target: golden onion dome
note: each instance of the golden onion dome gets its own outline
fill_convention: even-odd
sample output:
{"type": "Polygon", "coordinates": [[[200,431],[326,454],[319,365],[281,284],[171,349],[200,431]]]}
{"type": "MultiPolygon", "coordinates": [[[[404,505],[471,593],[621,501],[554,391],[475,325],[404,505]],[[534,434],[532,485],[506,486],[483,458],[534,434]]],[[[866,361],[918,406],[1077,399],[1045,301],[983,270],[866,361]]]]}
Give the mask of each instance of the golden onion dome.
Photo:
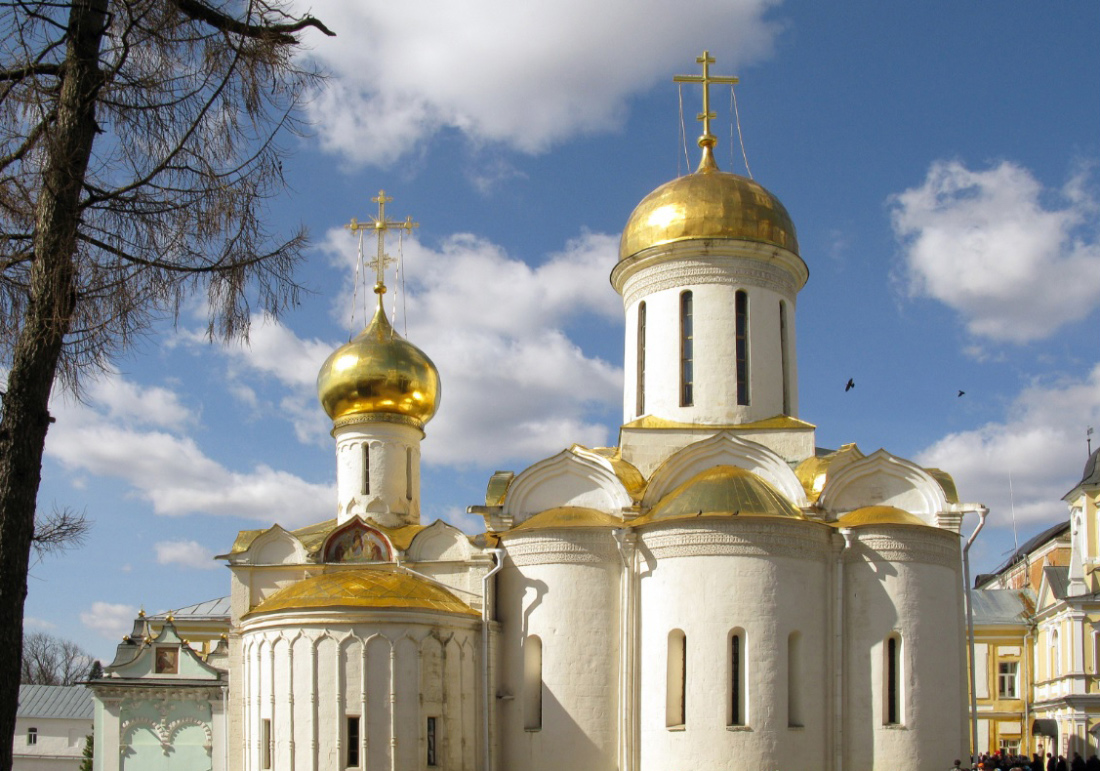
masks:
{"type": "Polygon", "coordinates": [[[798,255],[799,251],[794,225],[785,207],[773,194],[751,179],[719,170],[710,152],[705,147],[703,161],[696,172],[675,179],[657,188],[641,201],[630,216],[622,235],[620,246],[620,260],[624,260],[650,247],[688,240],[727,239],[754,241],[779,247],[798,255]]]}
{"type": "Polygon", "coordinates": [[[634,520],[634,525],[642,525],[663,520],[692,517],[713,516],[768,516],[804,519],[802,512],[765,480],[748,470],[722,464],[701,472],[663,497],[650,512],[634,520]]]}
{"type": "Polygon", "coordinates": [[[332,420],[367,415],[392,416],[421,427],[431,419],[439,406],[441,387],[438,370],[428,356],[417,347],[400,336],[393,328],[383,310],[380,295],[378,308],[372,320],[362,332],[330,355],[319,372],[317,381],[318,395],[324,409],[332,420]]]}
{"type": "Polygon", "coordinates": [[[929,526],[926,522],[919,517],[896,507],[880,505],[859,508],[841,516],[837,520],[836,524],[841,527],[851,527],[885,525],[929,526]]]}
{"type": "Polygon", "coordinates": [[[248,615],[282,611],[349,609],[364,609],[425,610],[476,616],[477,612],[445,588],[405,572],[394,572],[372,569],[359,569],[328,573],[304,579],[277,590],[251,610],[248,615]]]}
{"type": "Polygon", "coordinates": [[[549,509],[541,512],[527,519],[501,535],[507,537],[517,532],[548,529],[599,528],[619,528],[623,526],[623,521],[607,513],[591,508],[585,507],[564,506],[549,509]]]}

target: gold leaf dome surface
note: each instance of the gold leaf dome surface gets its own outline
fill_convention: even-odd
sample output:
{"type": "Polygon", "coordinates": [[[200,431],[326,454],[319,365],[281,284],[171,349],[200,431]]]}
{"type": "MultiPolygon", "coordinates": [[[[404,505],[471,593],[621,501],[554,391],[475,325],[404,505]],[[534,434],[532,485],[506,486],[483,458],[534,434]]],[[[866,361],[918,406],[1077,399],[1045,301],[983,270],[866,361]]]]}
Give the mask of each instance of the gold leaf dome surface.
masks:
{"type": "Polygon", "coordinates": [[[852,527],[882,525],[928,526],[927,522],[915,515],[896,507],[880,505],[859,508],[843,515],[837,519],[837,525],[844,527],[852,527]]]}
{"type": "Polygon", "coordinates": [[[256,606],[248,615],[278,611],[335,609],[339,608],[428,610],[467,615],[478,615],[475,611],[446,589],[410,574],[369,569],[360,569],[328,573],[304,579],[279,589],[256,606]]]}
{"type": "Polygon", "coordinates": [[[641,201],[631,215],[623,232],[620,245],[620,260],[624,260],[650,247],[686,240],[701,239],[734,239],[760,242],[780,247],[798,255],[799,251],[794,225],[785,207],[774,195],[753,180],[734,174],[720,171],[713,163],[704,163],[698,171],[675,179],[657,188],[641,201]]]}
{"type": "Polygon", "coordinates": [[[417,347],[400,336],[392,327],[380,304],[372,320],[362,332],[330,355],[319,372],[317,383],[319,399],[326,412],[334,421],[354,415],[376,414],[400,416],[420,427],[432,418],[439,406],[441,387],[438,370],[428,356],[417,347]]]}
{"type": "Polygon", "coordinates": [[[635,526],[662,520],[701,516],[771,516],[804,519],[801,511],[764,479],[744,468],[722,465],[701,472],[666,495],[646,514],[634,521],[635,526]]]}

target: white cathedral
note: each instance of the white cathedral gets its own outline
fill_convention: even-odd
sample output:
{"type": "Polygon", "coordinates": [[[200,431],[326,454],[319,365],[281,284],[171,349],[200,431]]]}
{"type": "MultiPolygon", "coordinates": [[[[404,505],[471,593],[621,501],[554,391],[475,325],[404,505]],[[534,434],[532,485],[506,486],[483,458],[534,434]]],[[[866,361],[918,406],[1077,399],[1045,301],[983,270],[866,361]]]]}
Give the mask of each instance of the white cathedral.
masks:
{"type": "MultiPolygon", "coordinates": [[[[469,509],[484,516],[486,532],[472,537],[442,521],[420,522],[420,444],[441,400],[440,376],[427,354],[395,332],[382,308],[384,253],[376,259],[378,310],[363,332],[329,356],[317,378],[320,401],[333,423],[338,487],[335,518],[291,532],[278,526],[241,533],[225,558],[232,577],[218,645],[200,645],[202,612],[139,620],[102,678],[90,684],[96,693],[96,770],[329,771],[333,769],[492,771],[645,771],[815,769],[940,771],[967,753],[960,523],[977,505],[959,503],[951,477],[880,450],[865,456],[854,444],[831,450],[816,448],[814,426],[798,418],[796,297],[809,278],[792,222],[781,201],[753,180],[717,169],[706,103],[698,170],[660,186],[641,201],[625,223],[618,262],[607,267],[625,312],[623,424],[614,448],[570,447],[517,473],[499,471],[489,479],[484,504],[469,509]]],[[[403,224],[386,220],[382,194],[378,219],[357,227],[383,232],[403,224]]],[[[712,82],[703,54],[704,95],[712,82]]]]}

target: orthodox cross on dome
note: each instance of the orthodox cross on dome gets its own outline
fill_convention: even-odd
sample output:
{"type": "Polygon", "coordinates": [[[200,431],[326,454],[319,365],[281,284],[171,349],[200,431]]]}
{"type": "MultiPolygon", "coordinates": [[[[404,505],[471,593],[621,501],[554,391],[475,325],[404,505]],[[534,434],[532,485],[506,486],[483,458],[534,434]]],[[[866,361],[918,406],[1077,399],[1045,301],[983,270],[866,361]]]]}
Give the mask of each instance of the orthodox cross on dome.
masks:
{"type": "Polygon", "coordinates": [[[715,63],[715,59],[709,55],[709,51],[705,50],[702,55],[695,60],[702,65],[702,75],[675,75],[673,81],[679,83],[701,83],[703,87],[703,112],[698,114],[697,119],[703,123],[703,135],[699,138],[698,143],[703,148],[705,152],[716,144],[716,137],[710,132],[710,121],[716,118],[716,114],[710,110],[709,85],[714,84],[726,84],[733,85],[739,83],[739,78],[734,76],[718,76],[710,74],[709,65],[715,63]]]}
{"type": "Polygon", "coordinates": [[[372,230],[377,232],[377,253],[374,259],[368,265],[375,270],[376,280],[374,291],[380,295],[386,292],[385,281],[385,268],[395,263],[394,259],[385,253],[385,233],[390,230],[402,230],[410,232],[419,225],[410,216],[404,221],[390,220],[386,219],[385,210],[386,203],[392,202],[392,198],[385,195],[384,190],[380,190],[377,196],[372,198],[372,202],[378,203],[378,217],[368,217],[369,223],[360,223],[355,217],[345,227],[353,232],[372,230]]]}

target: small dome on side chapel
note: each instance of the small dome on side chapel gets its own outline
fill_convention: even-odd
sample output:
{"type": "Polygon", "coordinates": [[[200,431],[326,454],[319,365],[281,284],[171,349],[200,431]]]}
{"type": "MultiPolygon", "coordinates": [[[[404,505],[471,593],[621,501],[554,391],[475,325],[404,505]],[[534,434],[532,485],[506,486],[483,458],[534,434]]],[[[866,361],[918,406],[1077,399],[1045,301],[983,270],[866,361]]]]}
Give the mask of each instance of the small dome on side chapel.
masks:
{"type": "Polygon", "coordinates": [[[441,387],[438,370],[429,357],[416,346],[401,337],[390,324],[380,300],[374,318],[359,335],[332,353],[325,362],[318,375],[318,396],[325,411],[332,420],[371,414],[400,416],[421,427],[433,417],[439,406],[441,387]]]}

